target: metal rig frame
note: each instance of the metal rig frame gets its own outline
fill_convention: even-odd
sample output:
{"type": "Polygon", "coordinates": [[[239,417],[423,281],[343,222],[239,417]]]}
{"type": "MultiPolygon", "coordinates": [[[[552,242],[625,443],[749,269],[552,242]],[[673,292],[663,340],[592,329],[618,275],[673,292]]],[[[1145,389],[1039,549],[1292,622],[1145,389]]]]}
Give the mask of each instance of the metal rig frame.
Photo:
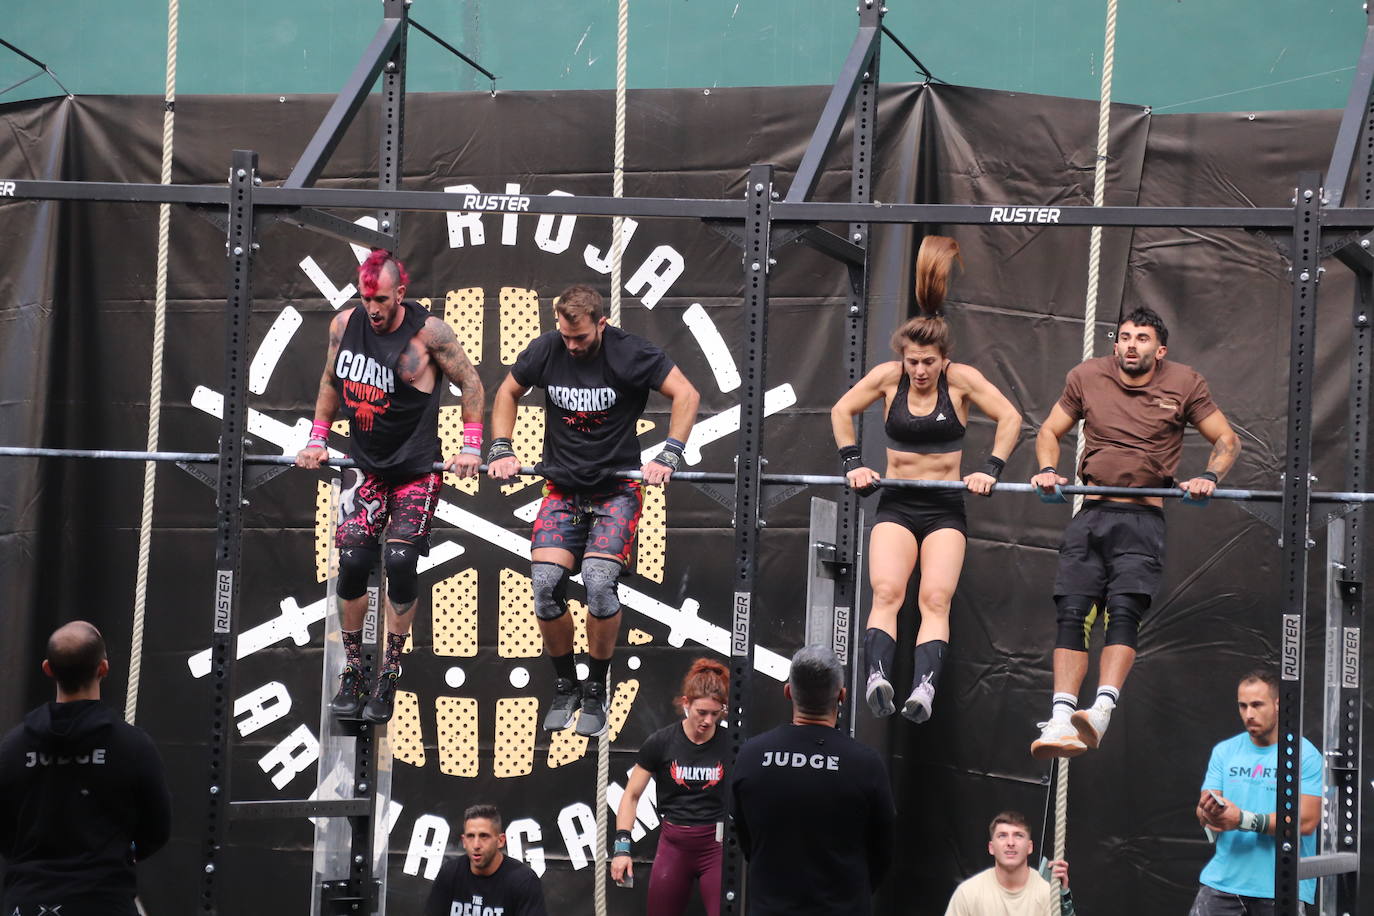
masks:
{"type": "MultiPolygon", "coordinates": [[[[1365,43],[1326,177],[1311,171],[1298,176],[1292,208],[1160,207],[1033,207],[1045,226],[1209,226],[1261,230],[1289,240],[1293,294],[1287,439],[1281,519],[1283,600],[1276,619],[1282,631],[1276,892],[1277,912],[1297,914],[1299,877],[1334,875],[1333,913],[1358,912],[1359,874],[1374,851],[1361,848],[1360,829],[1371,795],[1361,789],[1362,706],[1361,701],[1365,507],[1359,505],[1347,517],[1336,555],[1339,633],[1342,674],[1336,695],[1340,735],[1328,736],[1327,765],[1339,804],[1327,812],[1329,833],[1339,850],[1300,861],[1298,808],[1304,648],[1308,575],[1312,402],[1317,295],[1323,257],[1336,256],[1356,273],[1357,292],[1351,317],[1352,355],[1347,490],[1362,491],[1368,482],[1371,349],[1370,316],[1374,301],[1374,101],[1374,19],[1368,17],[1365,43]],[[1362,160],[1353,178],[1355,208],[1342,205],[1357,150],[1362,160]]],[[[347,816],[354,820],[355,845],[368,843],[373,832],[370,780],[357,782],[358,798],[337,802],[232,802],[229,782],[234,650],[239,627],[239,549],[247,392],[246,358],[256,236],[271,221],[281,220],[354,243],[395,249],[400,211],[454,211],[465,202],[444,191],[398,191],[404,120],[404,73],[409,0],[384,0],[382,25],[283,186],[262,187],[252,151],[234,151],[227,186],[13,180],[12,198],[184,204],[203,211],[227,230],[226,372],[218,489],[217,566],[212,603],[212,715],[203,880],[198,912],[218,914],[224,835],[229,819],[280,816],[347,816]],[[383,79],[379,190],[319,189],[312,185],[379,76],[383,79]],[[377,211],[379,232],[364,228],[320,208],[377,211]]],[[[1002,224],[1014,219],[1006,206],[870,203],[883,6],[866,0],[860,5],[858,33],[785,198],[774,189],[772,165],[753,164],[743,200],[484,195],[531,213],[700,219],[715,225],[742,245],[746,324],[735,496],[737,526],[731,659],[730,738],[736,751],[749,731],[746,705],[754,643],[751,627],[760,522],[769,276],[774,248],[797,240],[843,262],[849,275],[843,379],[850,386],[865,370],[869,230],[873,223],[1002,224]],[[852,103],[855,124],[850,202],[818,202],[809,199],[852,103]],[[847,239],[818,227],[821,222],[850,224],[847,239]]],[[[853,611],[858,497],[845,493],[834,560],[848,567],[848,581],[837,582],[835,606],[853,611]]],[[[738,842],[727,832],[722,893],[723,914],[744,912],[744,867],[738,842]]],[[[341,893],[342,910],[371,899],[371,855],[361,854],[341,893]]],[[[836,614],[835,648],[852,665],[850,613],[836,614]]],[[[360,741],[360,771],[371,767],[371,741],[360,741]]]]}

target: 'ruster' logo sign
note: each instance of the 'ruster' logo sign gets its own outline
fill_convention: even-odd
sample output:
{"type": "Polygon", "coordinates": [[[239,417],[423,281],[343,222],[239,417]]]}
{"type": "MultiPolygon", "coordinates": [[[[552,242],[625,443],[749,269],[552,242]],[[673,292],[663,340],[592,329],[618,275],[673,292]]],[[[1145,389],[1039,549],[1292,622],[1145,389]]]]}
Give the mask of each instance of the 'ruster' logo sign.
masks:
{"type": "Polygon", "coordinates": [[[1281,669],[1281,678],[1286,681],[1290,680],[1295,681],[1299,680],[1301,616],[1296,614],[1284,614],[1283,619],[1281,669]]]}

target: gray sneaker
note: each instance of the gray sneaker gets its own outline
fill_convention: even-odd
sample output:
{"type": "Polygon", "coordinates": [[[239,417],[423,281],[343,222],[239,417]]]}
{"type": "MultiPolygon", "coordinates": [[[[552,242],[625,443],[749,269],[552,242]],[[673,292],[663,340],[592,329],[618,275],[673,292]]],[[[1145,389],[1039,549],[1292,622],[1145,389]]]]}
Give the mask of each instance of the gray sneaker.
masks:
{"type": "Polygon", "coordinates": [[[608,729],[607,704],[607,689],[604,683],[596,681],[587,681],[582,686],[582,697],[581,710],[575,730],[580,737],[598,737],[605,734],[608,729]]]}
{"type": "Polygon", "coordinates": [[[935,688],[928,673],[913,689],[902,710],[902,716],[917,724],[923,723],[929,719],[932,712],[935,688]]]}
{"type": "Polygon", "coordinates": [[[543,730],[552,732],[564,730],[572,724],[575,712],[581,703],[582,696],[580,686],[577,681],[558,677],[555,682],[555,694],[543,722],[543,730]]]}
{"type": "Polygon", "coordinates": [[[866,685],[866,700],[875,718],[891,716],[895,711],[895,706],[893,701],[894,691],[890,682],[881,671],[876,669],[869,672],[866,685]]]}

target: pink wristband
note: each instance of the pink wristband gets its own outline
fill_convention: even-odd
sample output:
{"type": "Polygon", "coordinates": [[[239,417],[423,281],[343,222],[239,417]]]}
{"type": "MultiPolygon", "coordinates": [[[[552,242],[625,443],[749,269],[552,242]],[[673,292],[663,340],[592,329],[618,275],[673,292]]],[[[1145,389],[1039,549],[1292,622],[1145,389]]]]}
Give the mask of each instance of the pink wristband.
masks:
{"type": "Polygon", "coordinates": [[[480,422],[466,422],[463,425],[462,443],[465,448],[480,449],[483,439],[483,424],[480,422]]]}
{"type": "Polygon", "coordinates": [[[327,443],[330,430],[330,425],[319,421],[314,421],[309,438],[308,442],[316,442],[327,443]]]}

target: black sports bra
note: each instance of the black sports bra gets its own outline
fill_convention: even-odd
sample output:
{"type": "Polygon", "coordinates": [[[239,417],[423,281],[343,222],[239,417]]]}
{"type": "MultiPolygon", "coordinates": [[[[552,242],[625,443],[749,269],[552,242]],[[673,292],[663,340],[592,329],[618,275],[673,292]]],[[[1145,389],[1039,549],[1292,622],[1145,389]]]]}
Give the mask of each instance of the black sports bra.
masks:
{"type": "Polygon", "coordinates": [[[937,381],[937,400],[934,408],[929,414],[919,417],[912,416],[908,407],[909,377],[903,366],[898,386],[885,421],[888,449],[911,453],[934,454],[961,451],[966,426],[960,421],[949,394],[946,372],[942,370],[937,381]]]}

